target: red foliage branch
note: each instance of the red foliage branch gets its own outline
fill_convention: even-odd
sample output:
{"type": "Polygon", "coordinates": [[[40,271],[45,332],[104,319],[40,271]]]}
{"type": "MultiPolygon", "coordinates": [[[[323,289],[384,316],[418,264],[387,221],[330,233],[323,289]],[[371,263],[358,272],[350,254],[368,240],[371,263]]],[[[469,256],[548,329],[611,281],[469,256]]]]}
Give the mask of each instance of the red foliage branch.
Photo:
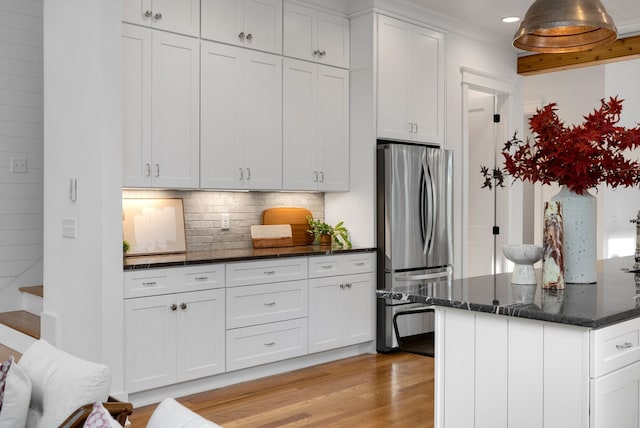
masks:
{"type": "Polygon", "coordinates": [[[524,142],[515,135],[506,143],[502,151],[505,170],[516,179],[526,180],[546,184],[556,182],[579,194],[602,183],[614,188],[618,186],[629,187],[640,184],[640,163],[625,158],[624,151],[640,147],[640,125],[629,129],[618,125],[624,101],[612,96],[607,102],[602,98],[600,107],[584,118],[584,123],[577,125],[567,126],[558,117],[555,103],[548,104],[537,111],[529,120],[530,129],[535,133],[535,137],[524,142]]]}

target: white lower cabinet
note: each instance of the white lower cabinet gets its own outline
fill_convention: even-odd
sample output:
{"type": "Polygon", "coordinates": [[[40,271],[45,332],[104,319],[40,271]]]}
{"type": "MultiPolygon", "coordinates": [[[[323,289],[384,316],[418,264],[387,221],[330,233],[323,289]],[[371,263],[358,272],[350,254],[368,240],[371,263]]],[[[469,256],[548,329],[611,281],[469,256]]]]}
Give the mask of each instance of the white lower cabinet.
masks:
{"type": "Polygon", "coordinates": [[[611,427],[622,428],[636,428],[640,426],[640,362],[631,365],[597,379],[591,379],[591,428],[607,428],[611,427]]]}
{"type": "Polygon", "coordinates": [[[227,353],[227,371],[235,370],[295,357],[307,354],[307,317],[285,321],[251,326],[227,331],[226,347],[227,353]]]}
{"type": "Polygon", "coordinates": [[[310,279],[309,284],[309,352],[318,352],[364,342],[372,340],[374,335],[372,319],[374,308],[375,276],[372,272],[363,274],[347,275],[310,279]]]}
{"type": "Polygon", "coordinates": [[[126,387],[128,392],[135,392],[225,372],[224,356],[225,294],[224,289],[200,291],[128,299],[124,301],[125,324],[125,371],[126,387]]]}

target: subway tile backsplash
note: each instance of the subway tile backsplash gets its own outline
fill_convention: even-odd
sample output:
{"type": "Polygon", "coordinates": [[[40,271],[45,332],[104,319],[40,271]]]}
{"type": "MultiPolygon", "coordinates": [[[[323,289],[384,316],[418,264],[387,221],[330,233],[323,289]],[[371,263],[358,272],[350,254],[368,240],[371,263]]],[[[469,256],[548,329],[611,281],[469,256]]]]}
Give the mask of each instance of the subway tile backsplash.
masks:
{"type": "Polygon", "coordinates": [[[260,224],[261,214],[264,209],[275,207],[300,207],[309,209],[312,213],[314,218],[324,218],[324,193],[238,192],[181,191],[150,190],[123,190],[123,198],[182,198],[184,207],[185,228],[187,251],[208,251],[215,250],[252,248],[250,225],[260,224]],[[222,213],[228,213],[230,217],[230,229],[226,231],[220,230],[222,213]]]}

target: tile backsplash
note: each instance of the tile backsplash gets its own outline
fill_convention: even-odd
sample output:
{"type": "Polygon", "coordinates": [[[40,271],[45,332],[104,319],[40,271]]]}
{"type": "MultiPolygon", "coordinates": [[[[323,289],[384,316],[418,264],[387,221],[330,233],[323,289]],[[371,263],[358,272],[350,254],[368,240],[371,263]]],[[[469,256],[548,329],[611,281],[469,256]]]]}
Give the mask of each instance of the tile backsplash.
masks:
{"type": "Polygon", "coordinates": [[[260,224],[261,214],[264,209],[275,207],[300,207],[309,209],[312,213],[314,218],[324,218],[324,193],[239,192],[181,191],[149,190],[123,190],[123,198],[183,198],[187,251],[206,251],[228,249],[243,249],[252,247],[250,225],[260,224]],[[230,217],[230,229],[224,231],[220,230],[222,213],[228,213],[230,217]]]}

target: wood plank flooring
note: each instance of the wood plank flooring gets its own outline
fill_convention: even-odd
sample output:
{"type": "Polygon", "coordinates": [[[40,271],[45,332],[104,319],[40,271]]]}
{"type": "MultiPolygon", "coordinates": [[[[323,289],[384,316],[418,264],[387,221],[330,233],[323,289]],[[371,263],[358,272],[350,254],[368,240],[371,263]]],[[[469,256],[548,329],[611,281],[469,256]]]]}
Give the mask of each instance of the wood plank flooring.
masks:
{"type": "Polygon", "coordinates": [[[0,323],[8,326],[18,331],[35,338],[40,339],[40,317],[23,310],[16,311],[4,312],[0,313],[0,323]]]}
{"type": "MultiPolygon", "coordinates": [[[[239,384],[178,399],[182,404],[225,428],[326,427],[392,427],[433,428],[434,384],[434,360],[430,357],[400,352],[389,354],[364,355],[239,384]]],[[[130,419],[132,428],[144,428],[156,405],[135,409],[130,419]]]]}

